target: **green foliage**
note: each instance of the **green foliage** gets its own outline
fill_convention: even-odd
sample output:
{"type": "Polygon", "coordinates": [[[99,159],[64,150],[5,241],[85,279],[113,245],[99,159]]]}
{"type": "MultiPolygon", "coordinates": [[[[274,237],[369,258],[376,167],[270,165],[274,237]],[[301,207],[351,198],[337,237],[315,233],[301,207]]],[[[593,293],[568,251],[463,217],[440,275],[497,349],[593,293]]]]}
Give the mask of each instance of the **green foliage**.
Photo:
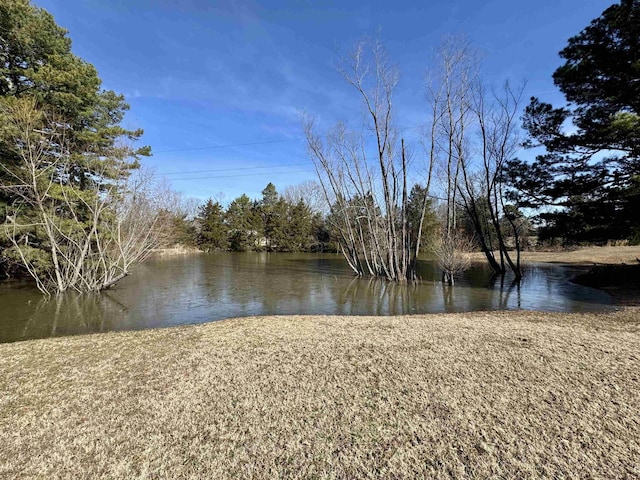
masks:
{"type": "MultiPolygon", "coordinates": [[[[126,130],[120,125],[128,108],[123,96],[111,91],[101,90],[101,81],[94,67],[72,53],[67,31],[57,25],[49,13],[32,5],[28,0],[0,0],[0,38],[2,42],[0,61],[0,184],[0,204],[4,206],[0,211],[0,222],[6,222],[9,214],[14,224],[41,223],[44,210],[56,219],[55,227],[70,238],[87,238],[92,222],[90,205],[112,184],[126,178],[138,165],[139,155],[150,155],[149,147],[135,148],[130,145],[142,136],[142,130],[126,130]],[[38,169],[36,190],[46,192],[46,198],[39,199],[41,213],[34,213],[34,199],[26,200],[15,187],[22,181],[25,160],[24,149],[27,144],[38,146],[37,161],[33,166],[38,169]]],[[[41,229],[30,234],[25,249],[41,268],[46,269],[49,264],[41,259],[52,255],[52,247],[41,229]],[[37,254],[29,249],[40,250],[37,254]]],[[[0,252],[11,260],[17,260],[11,248],[1,251],[17,239],[6,236],[0,239],[0,252]]]]}
{"type": "Polygon", "coordinates": [[[254,203],[244,194],[231,202],[226,213],[226,220],[229,238],[229,246],[232,251],[248,251],[256,249],[256,243],[258,239],[260,231],[259,218],[254,207],[254,203]]]}
{"type": "MultiPolygon", "coordinates": [[[[77,165],[77,175],[73,180],[80,182],[92,171],[96,161],[104,160],[105,155],[118,153],[120,158],[130,155],[149,154],[148,148],[136,149],[117,147],[116,140],[124,137],[136,141],[142,134],[141,130],[130,131],[119,126],[128,107],[122,95],[100,89],[101,83],[94,66],[71,54],[71,41],[67,36],[66,30],[56,25],[52,16],[44,10],[31,6],[27,0],[0,0],[0,26],[3,42],[3,60],[0,66],[0,98],[34,98],[37,107],[54,114],[58,120],[67,124],[68,143],[73,145],[72,156],[77,165]]],[[[8,149],[2,147],[3,159],[7,161],[8,149]]]]}
{"type": "Polygon", "coordinates": [[[270,205],[263,202],[259,208],[260,213],[263,220],[263,228],[262,232],[265,240],[265,247],[270,251],[288,251],[292,248],[289,243],[288,233],[288,229],[292,226],[289,217],[289,204],[283,199],[279,198],[274,203],[270,205]]]}
{"type": "Polygon", "coordinates": [[[297,204],[289,206],[289,222],[288,249],[291,251],[304,251],[311,248],[312,238],[313,215],[310,208],[301,199],[297,204]]]}
{"type": "Polygon", "coordinates": [[[365,195],[355,195],[349,199],[338,198],[331,207],[330,213],[327,220],[332,229],[335,236],[340,225],[348,225],[351,229],[363,231],[365,237],[370,237],[373,229],[375,230],[378,220],[383,216],[372,195],[369,193],[365,195]]]}
{"type": "Polygon", "coordinates": [[[47,276],[53,267],[50,255],[44,249],[26,245],[21,250],[21,252],[24,257],[24,260],[16,247],[9,247],[3,251],[3,256],[10,262],[16,265],[22,265],[25,259],[35,271],[41,276],[47,276]]]}
{"type": "Polygon", "coordinates": [[[568,44],[559,54],[567,61],[553,73],[554,81],[568,100],[576,106],[573,119],[579,130],[568,138],[570,146],[592,147],[598,145],[606,148],[630,152],[635,156],[640,152],[640,141],[638,117],[640,110],[640,60],[638,56],[640,49],[640,0],[622,0],[620,4],[613,4],[579,34],[569,39],[568,44]]]}
{"type": "Polygon", "coordinates": [[[197,236],[197,231],[195,227],[194,222],[185,215],[177,215],[173,214],[171,220],[171,225],[170,230],[172,243],[189,247],[193,247],[197,246],[196,240],[197,236]]]}
{"type": "Polygon", "coordinates": [[[570,103],[568,107],[556,108],[533,97],[525,112],[524,125],[530,136],[528,146],[544,146],[548,151],[531,164],[518,160],[509,163],[506,173],[515,189],[510,197],[522,207],[560,206],[539,216],[542,237],[563,237],[567,242],[589,241],[593,242],[629,238],[640,229],[640,213],[635,180],[640,173],[640,36],[640,0],[623,0],[607,9],[587,27],[568,41],[568,45],[559,53],[566,62],[553,73],[554,81],[570,103]],[[563,127],[569,119],[575,128],[567,134],[563,127]]]}
{"type": "Polygon", "coordinates": [[[433,201],[427,195],[426,188],[416,183],[410,191],[407,207],[407,213],[409,232],[409,237],[414,245],[417,239],[420,226],[420,220],[423,208],[425,208],[425,215],[422,224],[421,236],[420,240],[422,252],[430,247],[439,235],[440,229],[440,222],[433,207],[433,201]]]}
{"type": "Polygon", "coordinates": [[[308,248],[313,251],[318,251],[325,252],[323,251],[338,252],[338,246],[335,242],[335,238],[332,234],[330,226],[324,217],[321,213],[316,213],[312,215],[311,226],[311,244],[308,248]]]}
{"type": "Polygon", "coordinates": [[[256,216],[261,219],[260,232],[265,239],[259,243],[268,250],[272,250],[276,249],[284,243],[286,225],[287,205],[284,201],[280,199],[274,184],[270,182],[262,192],[262,199],[256,206],[256,216]]]}
{"type": "Polygon", "coordinates": [[[198,247],[206,251],[215,250],[225,250],[228,244],[227,233],[227,228],[225,224],[225,217],[223,207],[219,202],[214,202],[210,198],[206,204],[202,205],[199,210],[197,219],[198,229],[196,236],[196,243],[198,247]]]}
{"type": "Polygon", "coordinates": [[[268,209],[274,207],[279,198],[278,193],[274,184],[270,182],[265,188],[262,192],[262,196],[261,206],[268,209]]]}
{"type": "Polygon", "coordinates": [[[194,235],[196,245],[206,251],[212,250],[253,251],[291,252],[317,250],[325,250],[330,240],[327,226],[321,213],[314,213],[308,205],[302,200],[293,203],[278,195],[274,185],[270,182],[263,191],[262,199],[254,202],[245,193],[232,201],[225,212],[221,204],[210,199],[200,208],[196,222],[198,231],[194,235]]]}

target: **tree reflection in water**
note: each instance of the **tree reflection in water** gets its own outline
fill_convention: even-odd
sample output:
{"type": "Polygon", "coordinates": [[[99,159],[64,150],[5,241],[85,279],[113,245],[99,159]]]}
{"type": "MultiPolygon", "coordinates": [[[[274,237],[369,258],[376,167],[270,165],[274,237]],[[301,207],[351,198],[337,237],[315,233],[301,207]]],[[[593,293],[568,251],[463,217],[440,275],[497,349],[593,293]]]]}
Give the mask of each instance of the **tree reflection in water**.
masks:
{"type": "Polygon", "coordinates": [[[33,307],[22,326],[19,336],[9,341],[30,338],[40,338],[79,334],[97,333],[119,329],[116,321],[128,312],[128,307],[122,303],[109,292],[105,291],[101,293],[79,294],[71,291],[64,295],[56,295],[48,297],[42,297],[29,302],[33,307]]]}
{"type": "Polygon", "coordinates": [[[0,283],[0,341],[14,341],[23,339],[130,329],[142,329],[203,322],[248,315],[299,314],[394,315],[517,308],[562,311],[603,310],[611,301],[606,294],[573,284],[569,281],[579,270],[558,266],[530,266],[521,282],[514,282],[512,277],[492,277],[491,272],[481,265],[474,266],[458,279],[453,287],[443,286],[436,268],[429,262],[420,262],[418,273],[422,281],[405,285],[378,278],[355,278],[341,258],[330,254],[235,254],[219,253],[160,259],[146,264],[114,289],[100,294],[81,295],[69,294],[43,299],[35,289],[20,282],[0,283]]]}

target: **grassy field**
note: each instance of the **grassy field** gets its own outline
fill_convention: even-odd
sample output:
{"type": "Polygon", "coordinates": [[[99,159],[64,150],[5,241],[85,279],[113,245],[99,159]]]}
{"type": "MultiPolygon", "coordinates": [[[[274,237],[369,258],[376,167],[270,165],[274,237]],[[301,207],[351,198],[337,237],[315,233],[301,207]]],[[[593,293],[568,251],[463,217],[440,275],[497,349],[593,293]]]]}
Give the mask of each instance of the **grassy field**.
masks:
{"type": "Polygon", "coordinates": [[[523,252],[523,258],[525,262],[543,262],[590,265],[597,264],[637,264],[640,257],[640,246],[605,246],[601,247],[590,247],[582,248],[571,251],[562,251],[546,252],[542,251],[536,252],[523,252]]]}
{"type": "Polygon", "coordinates": [[[277,317],[236,319],[199,326],[30,341],[0,345],[0,478],[321,478],[325,479],[382,478],[640,478],[640,308],[627,308],[612,314],[553,314],[529,312],[505,312],[395,317],[277,317]]]}
{"type": "MultiPolygon", "coordinates": [[[[589,247],[572,250],[544,251],[528,251],[522,252],[522,262],[527,263],[540,262],[553,263],[583,265],[606,264],[637,264],[640,257],[640,246],[604,246],[602,247],[589,247]]],[[[476,252],[471,255],[474,260],[483,261],[485,257],[481,252],[476,252]]]]}

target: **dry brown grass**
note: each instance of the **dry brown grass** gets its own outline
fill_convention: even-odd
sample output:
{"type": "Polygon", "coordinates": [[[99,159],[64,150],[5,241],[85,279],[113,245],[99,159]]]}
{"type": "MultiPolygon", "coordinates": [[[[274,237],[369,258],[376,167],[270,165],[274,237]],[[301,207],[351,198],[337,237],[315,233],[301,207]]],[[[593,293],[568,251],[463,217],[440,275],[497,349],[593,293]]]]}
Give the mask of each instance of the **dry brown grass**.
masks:
{"type": "MultiPolygon", "coordinates": [[[[597,264],[638,264],[636,259],[640,258],[640,246],[604,246],[602,247],[587,247],[574,250],[523,252],[522,257],[523,261],[528,263],[539,262],[592,265],[597,264]]],[[[484,260],[484,255],[478,251],[473,254],[474,260],[480,261],[484,260]]]]}
{"type": "Polygon", "coordinates": [[[203,253],[203,251],[198,249],[194,247],[190,247],[181,245],[175,245],[175,246],[164,248],[158,248],[153,250],[153,255],[159,257],[166,257],[182,255],[187,255],[197,253],[203,253]]]}
{"type": "Polygon", "coordinates": [[[398,317],[279,317],[236,319],[201,326],[40,340],[0,345],[0,477],[5,478],[483,478],[640,478],[640,309],[626,309],[613,314],[560,314],[507,312],[398,317]]]}

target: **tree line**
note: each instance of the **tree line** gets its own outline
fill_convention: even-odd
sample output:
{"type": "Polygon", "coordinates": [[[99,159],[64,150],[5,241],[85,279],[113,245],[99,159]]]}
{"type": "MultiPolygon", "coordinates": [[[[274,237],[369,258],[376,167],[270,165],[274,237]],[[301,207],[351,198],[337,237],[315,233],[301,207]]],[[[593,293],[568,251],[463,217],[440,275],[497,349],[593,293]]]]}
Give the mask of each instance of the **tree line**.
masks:
{"type": "Polygon", "coordinates": [[[225,210],[220,202],[210,199],[198,209],[197,217],[187,226],[191,233],[186,237],[190,243],[206,251],[224,250],[241,251],[295,252],[310,251],[327,251],[335,248],[332,244],[329,231],[324,217],[320,211],[312,211],[312,207],[301,197],[295,198],[292,193],[285,197],[279,195],[274,184],[270,182],[262,192],[262,197],[254,201],[244,194],[233,200],[225,210]]]}
{"type": "MultiPolygon", "coordinates": [[[[176,243],[193,246],[207,252],[218,251],[319,252],[339,252],[340,225],[349,219],[340,217],[339,201],[334,201],[330,206],[323,200],[320,183],[308,181],[287,187],[282,195],[278,193],[274,184],[270,182],[262,192],[261,199],[250,199],[245,193],[232,201],[226,208],[218,201],[210,199],[198,207],[195,217],[190,219],[185,217],[175,220],[180,225],[173,239],[176,243]]],[[[428,214],[424,223],[422,236],[428,245],[439,225],[438,215],[429,202],[428,214]]],[[[422,190],[417,184],[411,191],[409,215],[415,223],[420,216],[422,190]]],[[[367,198],[349,200],[350,204],[366,211],[367,198]]]]}

